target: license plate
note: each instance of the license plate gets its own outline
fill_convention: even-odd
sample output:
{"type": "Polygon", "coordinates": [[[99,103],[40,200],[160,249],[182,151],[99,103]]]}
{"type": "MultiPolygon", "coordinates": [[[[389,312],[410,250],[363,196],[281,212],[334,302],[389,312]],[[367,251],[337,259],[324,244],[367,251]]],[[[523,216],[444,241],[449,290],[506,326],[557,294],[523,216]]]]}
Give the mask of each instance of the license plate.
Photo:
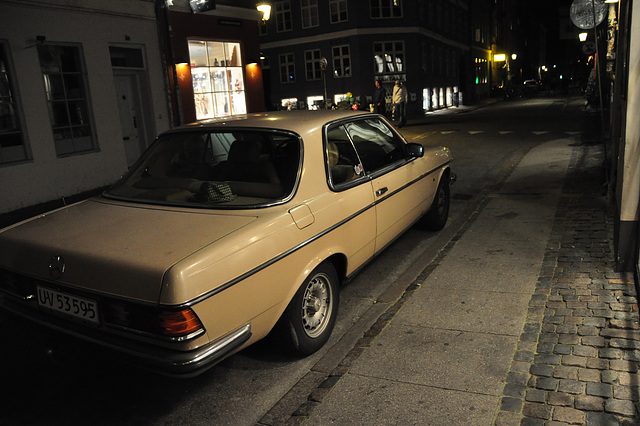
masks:
{"type": "Polygon", "coordinates": [[[98,308],[97,303],[93,300],[38,286],[37,289],[37,298],[39,306],[69,315],[73,317],[88,321],[95,323],[99,323],[98,308]]]}

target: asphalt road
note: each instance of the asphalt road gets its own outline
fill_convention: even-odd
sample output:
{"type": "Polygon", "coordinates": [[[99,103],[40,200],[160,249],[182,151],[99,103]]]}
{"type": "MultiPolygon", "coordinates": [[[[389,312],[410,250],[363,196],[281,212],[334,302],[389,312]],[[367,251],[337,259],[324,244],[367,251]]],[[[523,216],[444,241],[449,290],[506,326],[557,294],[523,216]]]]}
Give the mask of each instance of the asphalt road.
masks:
{"type": "Polygon", "coordinates": [[[92,351],[63,343],[54,352],[53,362],[47,350],[53,346],[49,337],[0,313],[0,375],[2,382],[0,393],[0,425],[55,425],[59,424],[128,425],[149,424],[176,425],[209,424],[224,425],[280,424],[306,399],[313,385],[306,382],[316,374],[320,377],[335,366],[385,310],[384,304],[396,299],[457,232],[484,197],[488,196],[530,149],[561,134],[575,134],[584,128],[575,106],[565,99],[540,97],[531,99],[497,103],[478,108],[462,108],[429,115],[423,119],[411,121],[401,130],[408,139],[428,145],[444,145],[450,147],[455,159],[454,168],[459,180],[453,185],[450,219],[444,230],[438,233],[430,233],[414,228],[408,231],[355,278],[343,288],[338,319],[332,338],[320,352],[303,359],[293,359],[281,354],[265,340],[227,359],[201,376],[186,380],[168,378],[120,364],[92,351]]]}

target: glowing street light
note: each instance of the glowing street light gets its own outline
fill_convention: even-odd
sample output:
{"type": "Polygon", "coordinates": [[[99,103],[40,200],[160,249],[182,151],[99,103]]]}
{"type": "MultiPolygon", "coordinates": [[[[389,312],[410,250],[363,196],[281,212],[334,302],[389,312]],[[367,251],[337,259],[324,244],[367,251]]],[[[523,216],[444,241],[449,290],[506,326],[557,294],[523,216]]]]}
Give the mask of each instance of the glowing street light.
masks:
{"type": "Polygon", "coordinates": [[[262,20],[265,21],[269,20],[271,11],[271,6],[269,3],[265,2],[258,2],[256,6],[257,10],[261,12],[263,15],[262,20]]]}

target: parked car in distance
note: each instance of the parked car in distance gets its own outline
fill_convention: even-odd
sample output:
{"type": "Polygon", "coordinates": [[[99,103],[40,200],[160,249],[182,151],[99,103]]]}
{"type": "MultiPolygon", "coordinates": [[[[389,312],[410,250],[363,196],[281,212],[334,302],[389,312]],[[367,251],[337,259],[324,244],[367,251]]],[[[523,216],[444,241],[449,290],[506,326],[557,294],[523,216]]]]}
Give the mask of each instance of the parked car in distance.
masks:
{"type": "Polygon", "coordinates": [[[163,132],[124,176],[101,195],[13,225],[0,231],[0,308],[50,328],[102,346],[122,358],[171,375],[193,376],[271,333],[282,347],[302,356],[315,352],[325,344],[336,322],[340,285],[417,221],[430,230],[444,228],[449,210],[452,155],[446,147],[428,148],[409,142],[381,115],[348,111],[294,111],[267,113],[202,122],[163,132]]]}

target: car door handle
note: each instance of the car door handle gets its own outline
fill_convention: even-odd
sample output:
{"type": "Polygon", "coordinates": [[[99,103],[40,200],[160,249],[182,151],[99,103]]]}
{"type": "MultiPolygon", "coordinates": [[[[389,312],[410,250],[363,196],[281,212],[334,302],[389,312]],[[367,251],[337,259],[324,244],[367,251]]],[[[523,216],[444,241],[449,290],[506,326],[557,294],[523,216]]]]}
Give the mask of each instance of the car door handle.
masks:
{"type": "Polygon", "coordinates": [[[382,187],[384,188],[379,189],[375,192],[376,196],[380,196],[387,192],[388,190],[388,188],[386,187],[382,187]]]}

